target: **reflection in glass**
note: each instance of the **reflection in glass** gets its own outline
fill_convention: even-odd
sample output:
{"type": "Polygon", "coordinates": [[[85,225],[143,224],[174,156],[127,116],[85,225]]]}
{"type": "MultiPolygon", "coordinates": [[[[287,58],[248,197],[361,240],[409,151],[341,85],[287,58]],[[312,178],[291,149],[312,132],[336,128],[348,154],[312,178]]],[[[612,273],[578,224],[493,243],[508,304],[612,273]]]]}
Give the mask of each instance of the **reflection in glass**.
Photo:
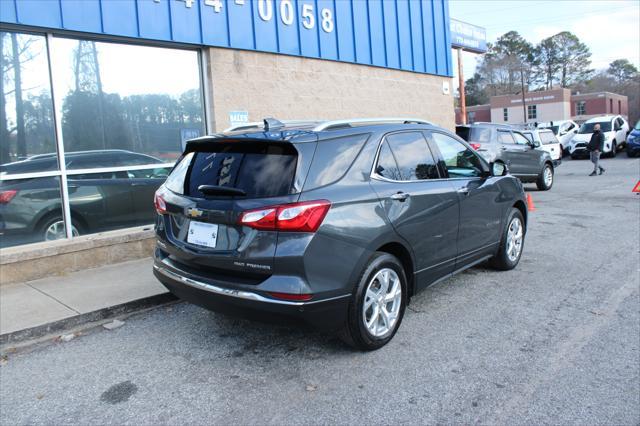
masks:
{"type": "MultiPolygon", "coordinates": [[[[182,153],[184,139],[204,134],[203,105],[201,94],[197,52],[171,49],[59,38],[55,38],[52,47],[53,65],[57,98],[56,106],[60,109],[64,147],[67,154],[100,151],[100,155],[106,151],[116,149],[152,156],[147,164],[173,161],[182,153]]],[[[106,157],[101,165],[91,165],[87,167],[108,167],[117,165],[108,163],[106,157]]],[[[72,162],[68,169],[86,168],[72,162]]]]}
{"type": "Polygon", "coordinates": [[[0,173],[5,174],[25,173],[57,170],[56,147],[48,63],[46,49],[46,40],[44,36],[6,32],[0,32],[0,116],[0,173]],[[45,157],[33,162],[28,161],[43,153],[45,157]]]}
{"type": "Polygon", "coordinates": [[[155,215],[153,197],[156,190],[164,181],[170,170],[166,167],[159,167],[152,169],[119,171],[73,175],[68,176],[68,188],[72,222],[80,234],[84,234],[154,223],[155,215]]]}
{"type": "Polygon", "coordinates": [[[41,178],[0,181],[0,247],[6,247],[21,244],[66,238],[61,204],[60,181],[59,177],[49,177],[41,178]]]}

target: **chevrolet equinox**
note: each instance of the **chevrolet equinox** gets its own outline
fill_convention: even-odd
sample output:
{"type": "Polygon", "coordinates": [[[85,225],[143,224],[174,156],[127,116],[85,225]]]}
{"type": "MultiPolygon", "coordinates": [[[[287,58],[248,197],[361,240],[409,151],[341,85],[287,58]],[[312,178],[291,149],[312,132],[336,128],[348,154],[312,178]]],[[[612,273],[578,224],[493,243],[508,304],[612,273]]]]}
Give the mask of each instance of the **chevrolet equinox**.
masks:
{"type": "Polygon", "coordinates": [[[418,291],[484,261],[503,271],[516,267],[522,255],[527,219],[523,186],[501,163],[489,164],[455,134],[424,121],[412,119],[370,119],[311,122],[265,119],[263,124],[251,124],[187,142],[185,152],[155,196],[157,244],[154,263],[154,275],[176,296],[209,309],[259,319],[283,318],[303,321],[327,331],[337,332],[346,343],[363,350],[379,349],[391,340],[398,329],[410,298],[418,291]]]}

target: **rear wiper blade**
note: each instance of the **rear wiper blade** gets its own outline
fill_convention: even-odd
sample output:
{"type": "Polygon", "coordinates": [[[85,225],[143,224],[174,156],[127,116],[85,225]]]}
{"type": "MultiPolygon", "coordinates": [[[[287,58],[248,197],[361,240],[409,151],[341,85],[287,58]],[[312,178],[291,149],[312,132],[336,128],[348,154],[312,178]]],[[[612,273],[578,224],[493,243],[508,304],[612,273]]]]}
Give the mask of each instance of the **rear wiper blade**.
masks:
{"type": "Polygon", "coordinates": [[[198,191],[199,191],[206,195],[217,195],[240,196],[246,196],[246,192],[244,190],[235,188],[218,186],[214,185],[201,185],[198,187],[198,191]]]}

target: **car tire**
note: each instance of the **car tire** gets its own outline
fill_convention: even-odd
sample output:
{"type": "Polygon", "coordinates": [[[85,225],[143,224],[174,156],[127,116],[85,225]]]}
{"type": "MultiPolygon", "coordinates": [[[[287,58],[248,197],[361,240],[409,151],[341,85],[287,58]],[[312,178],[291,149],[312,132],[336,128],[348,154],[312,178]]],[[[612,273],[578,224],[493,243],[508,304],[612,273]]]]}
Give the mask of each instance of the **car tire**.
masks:
{"type": "Polygon", "coordinates": [[[359,350],[367,351],[379,349],[388,343],[394,336],[402,321],[407,303],[408,291],[407,279],[402,265],[396,257],[388,253],[376,252],[371,258],[361,274],[352,294],[348,308],[347,319],[338,335],[345,343],[359,350]],[[384,287],[384,276],[387,276],[386,291],[384,287]],[[384,324],[389,325],[389,321],[393,323],[385,329],[384,324]],[[396,294],[399,288],[400,294],[396,294]]]}
{"type": "Polygon", "coordinates": [[[546,191],[550,189],[553,185],[554,177],[554,171],[552,165],[546,163],[543,168],[538,177],[536,181],[537,188],[542,191],[546,191]]]}
{"type": "MultiPolygon", "coordinates": [[[[58,239],[65,238],[63,235],[64,231],[64,219],[60,216],[50,216],[42,221],[42,222],[38,228],[38,234],[43,241],[50,241],[58,239]],[[59,238],[53,238],[57,234],[59,238]]],[[[77,236],[81,235],[82,227],[74,220],[72,220],[72,235],[77,236]]]]}
{"type": "Polygon", "coordinates": [[[613,141],[612,144],[612,148],[610,154],[609,153],[610,158],[615,158],[617,153],[617,145],[615,141],[613,141]]]}
{"type": "Polygon", "coordinates": [[[489,262],[492,267],[499,270],[510,270],[516,267],[522,255],[526,232],[526,227],[523,216],[519,209],[515,208],[512,207],[507,218],[505,227],[503,231],[500,246],[498,252],[491,258],[489,262]],[[515,221],[518,221],[520,227],[519,244],[514,238],[519,237],[515,234],[511,234],[517,229],[512,229],[515,221]],[[514,248],[513,244],[516,244],[517,253],[514,257],[513,252],[514,248]]]}

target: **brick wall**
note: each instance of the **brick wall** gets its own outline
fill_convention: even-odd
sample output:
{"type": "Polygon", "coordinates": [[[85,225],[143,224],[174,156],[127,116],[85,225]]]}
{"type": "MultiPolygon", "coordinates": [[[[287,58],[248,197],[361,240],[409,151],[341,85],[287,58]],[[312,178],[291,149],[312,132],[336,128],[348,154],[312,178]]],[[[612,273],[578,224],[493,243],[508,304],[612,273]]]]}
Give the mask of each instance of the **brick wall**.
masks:
{"type": "Polygon", "coordinates": [[[274,117],[280,119],[330,119],[395,116],[424,118],[448,129],[454,129],[454,110],[452,94],[443,94],[443,82],[447,82],[452,93],[451,78],[338,62],[246,51],[216,48],[211,48],[206,52],[209,98],[212,111],[212,125],[217,132],[230,126],[229,111],[249,111],[249,121],[259,121],[266,117],[274,117]]]}

